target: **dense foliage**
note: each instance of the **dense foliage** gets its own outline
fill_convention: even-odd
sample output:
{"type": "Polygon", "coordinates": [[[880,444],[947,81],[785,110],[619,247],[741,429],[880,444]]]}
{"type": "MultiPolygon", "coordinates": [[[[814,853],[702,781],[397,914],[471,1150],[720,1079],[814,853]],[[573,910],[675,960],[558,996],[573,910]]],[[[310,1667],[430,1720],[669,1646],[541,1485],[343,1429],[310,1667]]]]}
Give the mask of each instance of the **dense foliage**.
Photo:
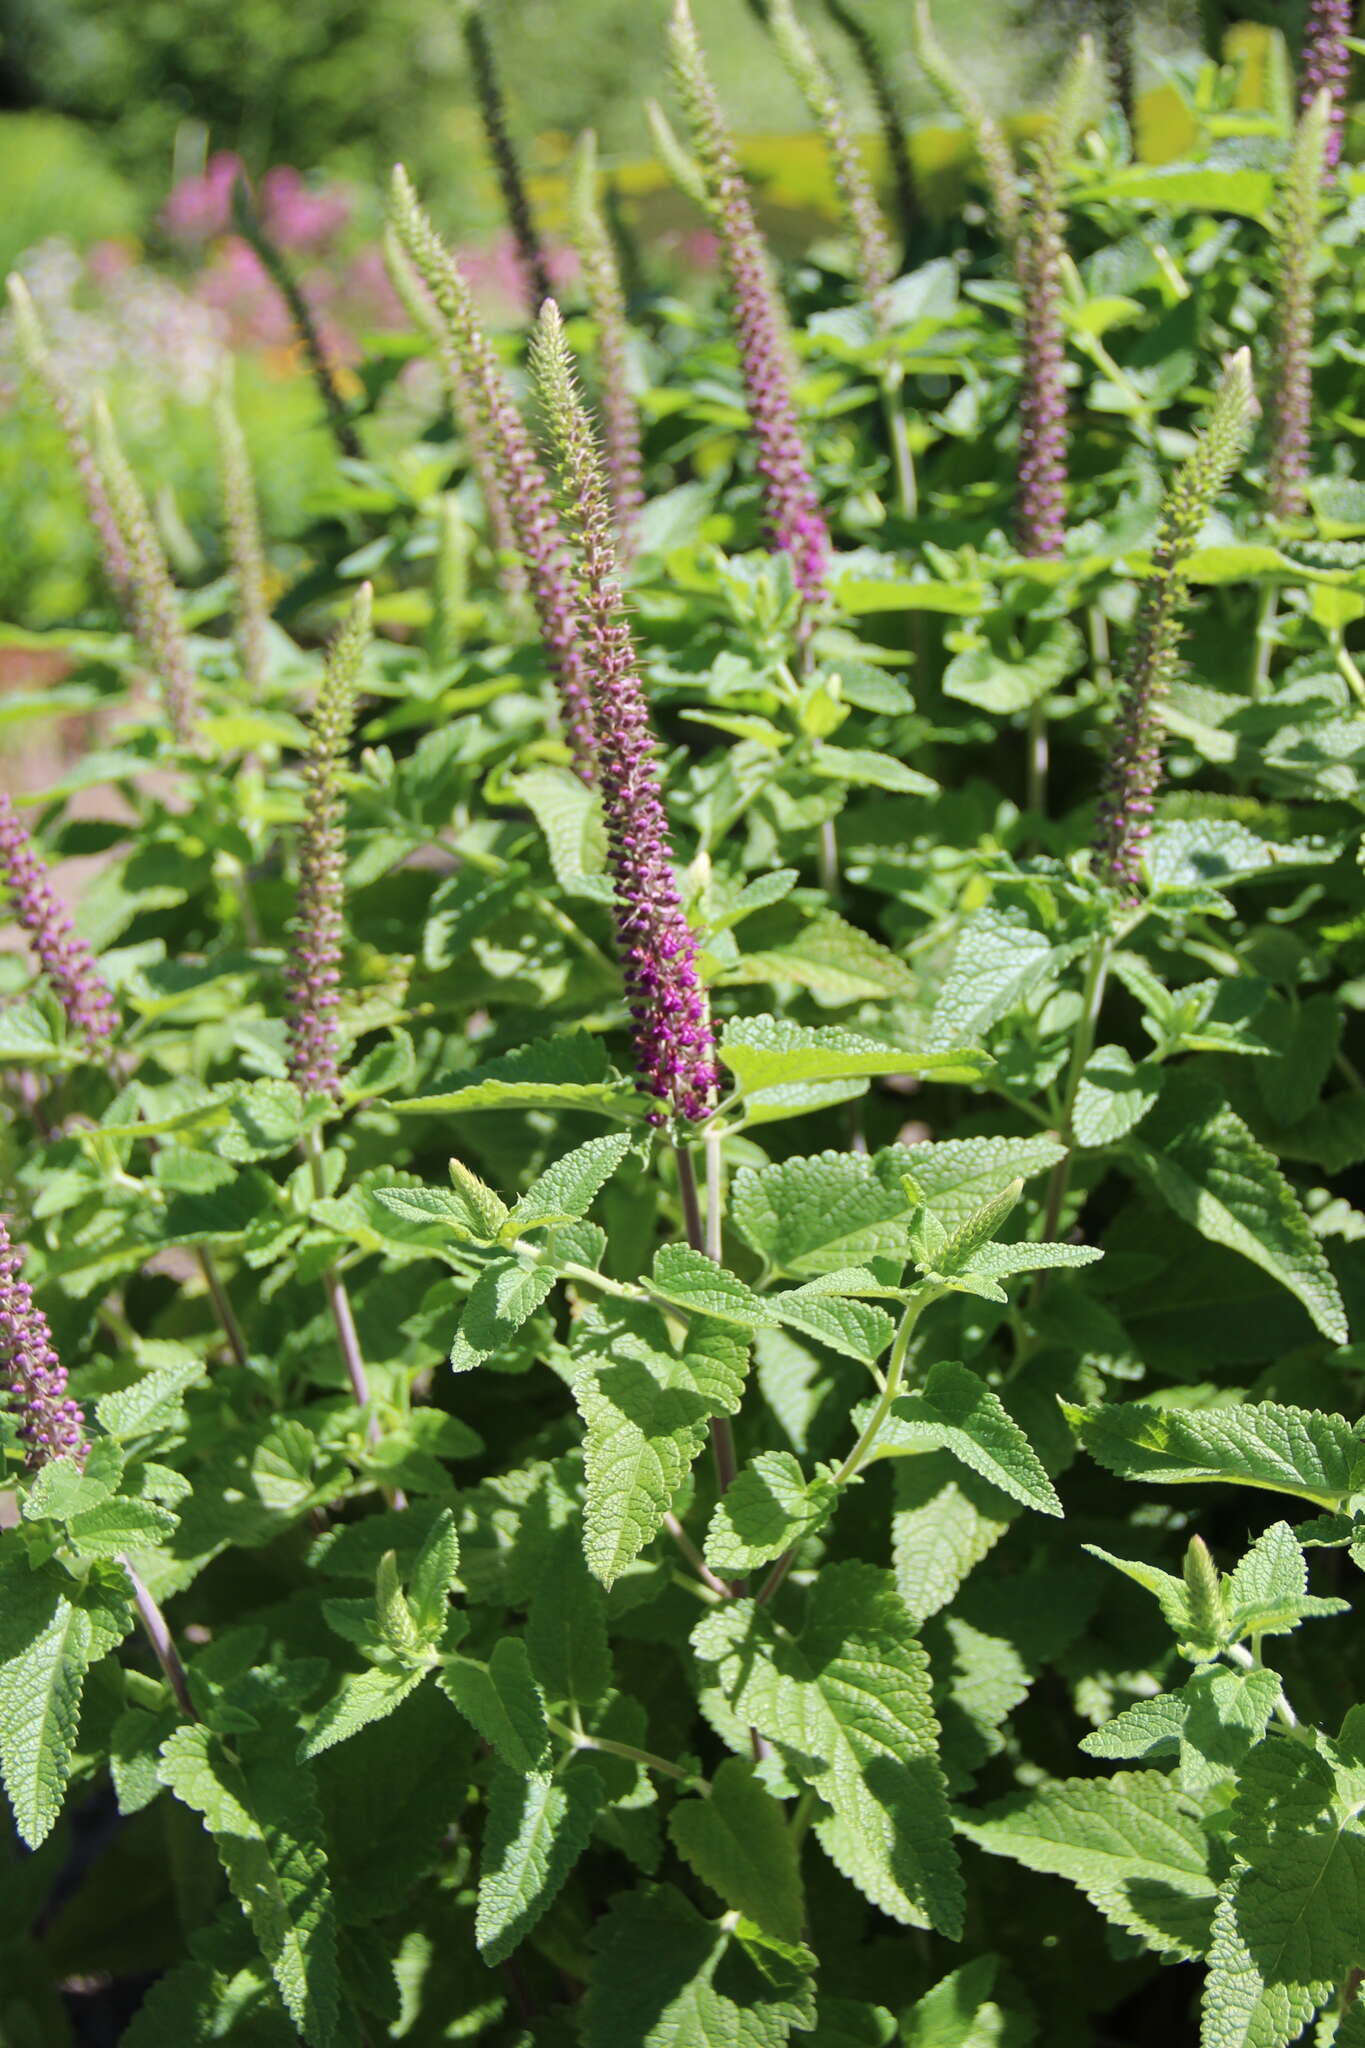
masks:
{"type": "MultiPolygon", "coordinates": [[[[918,10],[918,61],[964,122],[987,176],[954,247],[904,271],[804,16],[771,0],[771,53],[822,124],[849,230],[776,278],[686,6],[669,31],[679,90],[657,132],[720,254],[709,314],[628,284],[584,145],[566,306],[495,345],[414,184],[395,179],[385,254],[412,327],[338,384],[323,334],[306,337],[336,462],[283,602],[229,385],[213,402],[232,575],[183,594],[116,419],[70,386],[21,283],[11,292],[26,388],[83,489],[108,584],[102,620],[52,634],[100,740],[26,804],[0,796],[0,879],[33,958],[0,954],[0,1768],[16,1828],[0,1852],[0,2042],[486,2043],[492,2048],[868,2048],[1186,2040],[1217,2048],[1365,2042],[1365,1642],[1352,1623],[1365,1556],[1362,1269],[1365,683],[1351,642],[1365,611],[1365,490],[1349,473],[1365,405],[1355,241],[1365,178],[1335,155],[1347,9],[1318,0],[1299,64],[1266,64],[1266,105],[1212,63],[1184,81],[1192,154],[1158,168],[1135,159],[1123,109],[1126,8],[1108,5],[1109,50],[1081,44],[1028,148],[1012,148],[918,10]],[[440,373],[410,433],[394,432],[394,379],[419,355],[440,373]],[[72,926],[47,863],[88,859],[72,926]]],[[[286,291],[290,265],[240,191],[239,220],[286,291]]],[[[516,224],[534,278],[535,209],[516,224]]]]}

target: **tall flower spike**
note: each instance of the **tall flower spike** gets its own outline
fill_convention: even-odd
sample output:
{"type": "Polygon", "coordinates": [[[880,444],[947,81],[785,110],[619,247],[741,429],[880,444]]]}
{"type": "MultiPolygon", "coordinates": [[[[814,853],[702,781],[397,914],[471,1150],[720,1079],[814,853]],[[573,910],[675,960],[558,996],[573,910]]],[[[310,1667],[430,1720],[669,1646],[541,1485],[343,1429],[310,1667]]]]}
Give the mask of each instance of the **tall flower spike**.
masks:
{"type": "Polygon", "coordinates": [[[901,111],[883,53],[869,28],[854,13],[845,0],[824,0],[826,11],[848,39],[862,69],[882,131],[883,143],[893,182],[902,243],[908,248],[920,212],[915,177],[901,111]]]}
{"type": "Polygon", "coordinates": [[[610,233],[597,201],[596,135],[589,129],[581,137],[576,154],[571,189],[571,231],[580,260],[589,309],[596,326],[603,444],[622,559],[633,554],[636,527],[644,500],[639,412],[630,385],[629,338],[624,298],[610,233]]]}
{"type": "Polygon", "coordinates": [[[771,280],[764,245],[686,0],[678,0],[669,30],[675,76],[706,183],[711,217],[720,240],[764,496],[772,544],[790,555],[796,584],[808,604],[818,603],[824,595],[830,548],[829,535],[799,429],[784,342],[782,317],[771,280]]]}
{"type": "Polygon", "coordinates": [[[344,807],[339,778],[353,728],[359,675],[371,634],[371,587],[362,583],[346,621],[330,647],[312,718],[312,742],[305,766],[305,814],[299,849],[297,903],[285,980],[290,1073],[301,1093],[339,1094],[337,1015],[340,1007],[340,968],[343,930],[344,807]]]}
{"type": "Polygon", "coordinates": [[[74,929],[71,917],[54,892],[46,869],[8,795],[0,791],[0,883],[9,893],[8,909],[27,936],[42,969],[59,1000],[72,1033],[83,1039],[93,1053],[102,1052],[114,1034],[116,1017],[115,999],[100,973],[92,953],[74,929]]]}
{"type": "Polygon", "coordinates": [[[1340,158],[1351,57],[1348,42],[1352,27],[1354,0],[1309,0],[1299,67],[1300,111],[1306,113],[1321,91],[1327,91],[1329,104],[1324,153],[1326,174],[1332,175],[1340,158]]]}
{"type": "Polygon", "coordinates": [[[544,250],[536,230],[519,161],[506,118],[505,103],[492,54],[480,0],[465,0],[461,23],[484,132],[524,276],[529,312],[533,318],[552,291],[544,250]]]}
{"type": "Polygon", "coordinates": [[[526,578],[518,551],[515,527],[479,412],[477,399],[459,357],[442,346],[442,328],[434,304],[408,260],[392,224],[384,226],[383,247],[386,269],[397,295],[417,331],[426,335],[436,348],[441,361],[448,401],[486,510],[490,542],[497,557],[498,580],[508,601],[515,603],[526,595],[526,578]]]}
{"type": "Polygon", "coordinates": [[[261,689],[267,673],[269,608],[266,598],[266,567],[256,494],[248,449],[233,400],[231,364],[226,363],[213,405],[223,503],[230,558],[236,584],[236,636],[244,678],[254,694],[261,689]]]}
{"type": "Polygon", "coordinates": [[[781,55],[822,134],[831,160],[839,199],[855,249],[859,283],[879,325],[885,326],[888,314],[886,295],[893,273],[889,239],[868,171],[848,124],[846,112],[830,74],[795,15],[790,0],[769,0],[769,19],[781,55]]]}
{"type": "Polygon", "coordinates": [[[305,295],[286,256],[266,230],[244,178],[239,176],[232,191],[232,215],[234,227],[253,251],[284,300],[307,361],[331,431],[341,455],[356,460],[364,453],[338,382],[336,368],[305,295]]]}
{"type": "Polygon", "coordinates": [[[1247,448],[1255,408],[1249,351],[1244,348],[1229,358],[1204,427],[1191,453],[1168,488],[1153,556],[1151,577],[1144,584],[1111,737],[1110,751],[1099,808],[1095,846],[1097,873],[1129,903],[1138,901],[1141,860],[1150,829],[1163,760],[1161,705],[1176,670],[1187,586],[1182,566],[1196,543],[1214,501],[1247,448]]]}
{"type": "Polygon", "coordinates": [[[533,370],[555,446],[563,496],[580,549],[579,577],[594,698],[598,771],[607,831],[619,951],[632,1019],[639,1085],[677,1116],[696,1122],[711,1108],[717,1079],[712,1031],[696,961],[696,944],[682,908],[638,660],[621,593],[606,480],[586,411],[576,388],[572,361],[557,307],[550,300],[543,309],[532,347],[533,370]]]}
{"type": "Polygon", "coordinates": [[[22,1255],[13,1243],[6,1220],[0,1216],[0,1388],[6,1409],[16,1420],[30,1470],[64,1455],[82,1461],[86,1451],[84,1416],[78,1404],[67,1395],[67,1374],[53,1346],[49,1324],[34,1300],[31,1285],[22,1278],[22,1255]]]}
{"type": "Polygon", "coordinates": [[[402,249],[431,296],[439,324],[439,344],[452,378],[459,370],[476,396],[481,426],[493,453],[529,578],[548,664],[559,694],[562,718],[576,770],[585,781],[593,780],[593,732],[591,696],[586,676],[570,565],[551,490],[507,386],[498,358],[478,323],[467,283],[419,203],[401,166],[393,173],[391,219],[402,249]]]}
{"type": "Polygon", "coordinates": [[[1123,116],[1131,137],[1136,144],[1136,93],[1134,47],[1134,0],[1098,0],[1106,67],[1114,100],[1123,116]]]}
{"type": "Polygon", "coordinates": [[[121,605],[127,605],[131,582],[131,568],[126,547],[93,450],[86,434],[81,403],[54,363],[25,282],[16,272],[7,281],[18,352],[25,366],[45,390],[70,452],[109,586],[121,605]]]}
{"type": "Polygon", "coordinates": [[[1271,450],[1268,483],[1270,513],[1279,520],[1293,519],[1305,511],[1309,458],[1312,400],[1311,354],[1314,310],[1311,274],[1321,210],[1326,151],[1331,121],[1331,101],[1325,87],[1319,91],[1299,119],[1284,183],[1277,235],[1278,287],[1270,398],[1271,450]]]}
{"type": "Polygon", "coordinates": [[[196,706],[195,680],[177,598],[166,556],[141,489],[119,443],[109,410],[101,395],[94,400],[95,451],[101,475],[129,561],[129,606],[132,628],[159,679],[174,737],[183,745],[192,739],[196,706]]]}
{"type": "Polygon", "coordinates": [[[969,82],[956,71],[934,32],[928,0],[916,0],[911,18],[912,44],[921,67],[950,110],[957,115],[968,132],[985,175],[997,232],[1002,243],[1013,249],[1023,208],[1013,153],[1003,131],[969,82]]]}
{"type": "Polygon", "coordinates": [[[1068,436],[1061,275],[1065,251],[1065,220],[1061,196],[1065,168],[1088,108],[1094,81],[1094,50],[1089,38],[1084,36],[1064,75],[1041,138],[1033,152],[1030,202],[1018,230],[1015,258],[1023,298],[1022,341],[1023,370],[1015,524],[1018,549],[1027,556],[1052,556],[1062,553],[1065,531],[1068,436]]]}

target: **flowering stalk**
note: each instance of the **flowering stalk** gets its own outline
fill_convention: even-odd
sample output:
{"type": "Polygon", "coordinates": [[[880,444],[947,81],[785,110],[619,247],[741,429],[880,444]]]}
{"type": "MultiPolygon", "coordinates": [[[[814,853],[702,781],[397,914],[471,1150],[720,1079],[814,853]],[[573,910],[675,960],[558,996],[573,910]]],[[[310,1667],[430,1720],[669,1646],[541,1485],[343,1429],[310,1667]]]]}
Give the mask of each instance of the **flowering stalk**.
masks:
{"type": "Polygon", "coordinates": [[[529,578],[548,663],[559,694],[562,718],[575,768],[585,782],[593,779],[592,699],[585,671],[570,565],[551,490],[511,396],[497,356],[477,321],[468,285],[419,203],[401,166],[394,173],[390,214],[398,242],[431,296],[439,324],[439,343],[451,376],[462,375],[476,398],[481,428],[493,453],[529,578]]]}
{"type": "Polygon", "coordinates": [[[255,693],[263,686],[267,673],[269,608],[265,596],[266,568],[257,503],[248,450],[233,400],[230,364],[225,366],[213,407],[228,546],[237,588],[236,634],[244,678],[255,693]]]}
{"type": "Polygon", "coordinates": [[[1134,0],[1098,0],[1103,32],[1106,67],[1114,100],[1123,116],[1131,138],[1136,144],[1136,104],[1134,42],[1134,0]]]}
{"type": "Polygon", "coordinates": [[[902,241],[908,246],[919,215],[914,172],[900,109],[883,53],[871,32],[843,0],[824,0],[826,11],[850,42],[863,73],[880,123],[888,164],[891,169],[902,241]]]}
{"type": "Polygon", "coordinates": [[[717,1080],[711,1024],[696,962],[696,943],[682,908],[637,654],[622,598],[606,479],[586,412],[576,387],[573,364],[558,310],[552,300],[543,308],[532,346],[533,371],[553,439],[562,489],[580,551],[579,584],[594,701],[596,760],[606,823],[619,949],[632,1019],[638,1083],[675,1117],[698,1123],[710,1112],[717,1080]]]}
{"type": "Polygon", "coordinates": [[[183,746],[192,740],[196,705],[195,679],[167,558],[138,481],[122,450],[105,400],[99,395],[94,400],[95,455],[129,562],[128,604],[133,631],[159,678],[174,737],[183,746]]]}
{"type": "Polygon", "coordinates": [[[1299,111],[1305,114],[1324,90],[1329,98],[1325,128],[1324,163],[1326,177],[1330,178],[1340,158],[1345,118],[1345,103],[1351,60],[1348,44],[1354,9],[1353,0],[1309,0],[1299,67],[1299,111]]]}
{"type": "Polygon", "coordinates": [[[286,981],[290,1073],[301,1093],[339,1096],[337,1015],[340,1005],[340,968],[343,922],[344,826],[340,774],[354,722],[358,677],[371,634],[371,587],[363,583],[345,623],[330,648],[313,713],[311,747],[305,767],[305,817],[300,846],[297,903],[286,981]]]}
{"type": "Polygon", "coordinates": [[[1023,209],[1013,154],[1003,131],[969,82],[956,71],[934,33],[928,0],[916,0],[911,19],[912,43],[921,67],[950,110],[956,114],[968,132],[985,175],[997,234],[1002,243],[1013,250],[1023,209]]]}
{"type": "Polygon", "coordinates": [[[527,290],[529,312],[533,317],[553,291],[544,252],[534,223],[518,156],[508,127],[504,101],[479,0],[466,0],[461,25],[472,72],[474,85],[485,136],[509,220],[527,290]]]}
{"type": "Polygon", "coordinates": [[[1305,512],[1311,426],[1313,307],[1311,271],[1316,245],[1331,115],[1328,89],[1321,88],[1299,119],[1286,175],[1277,234],[1278,299],[1270,394],[1271,452],[1268,483],[1270,511],[1276,519],[1290,520],[1305,512]]]}
{"type": "Polygon", "coordinates": [[[669,31],[674,73],[705,180],[710,214],[721,244],[757,456],[772,544],[790,556],[796,584],[808,606],[817,604],[823,596],[831,543],[799,429],[783,339],[783,325],[752,204],[707,68],[687,0],[677,0],[669,31]]]}
{"type": "Polygon", "coordinates": [[[633,553],[636,526],[645,502],[639,413],[630,385],[629,339],[624,298],[611,237],[597,200],[596,137],[589,129],[579,140],[571,188],[571,232],[580,260],[589,309],[596,327],[604,453],[620,551],[624,560],[633,553]]]}
{"type": "Polygon", "coordinates": [[[448,401],[485,506],[490,540],[497,559],[498,579],[506,597],[514,603],[525,597],[526,579],[518,552],[515,525],[480,416],[478,400],[459,357],[442,346],[443,333],[434,305],[407,259],[392,224],[384,228],[383,247],[387,273],[415,328],[430,339],[440,355],[448,401]]]}
{"type": "Polygon", "coordinates": [[[1203,432],[1167,491],[1153,557],[1152,574],[1144,585],[1112,734],[1095,839],[1096,872],[1129,904],[1138,901],[1141,859],[1150,830],[1163,759],[1162,701],[1175,674],[1187,586],[1181,567],[1195,545],[1213,502],[1247,447],[1255,408],[1249,352],[1244,347],[1228,360],[1203,432]]]}
{"type": "Polygon", "coordinates": [[[791,0],[769,0],[769,19],[779,51],[823,137],[831,162],[839,201],[854,248],[859,284],[879,327],[885,328],[888,316],[886,293],[894,273],[889,239],[868,171],[849,127],[847,115],[832,78],[794,12],[791,0]]]}
{"type": "Polygon", "coordinates": [[[80,1463],[86,1455],[83,1412],[67,1392],[67,1374],[53,1346],[49,1324],[34,1300],[31,1285],[21,1277],[23,1258],[11,1239],[5,1219],[0,1216],[0,1380],[9,1413],[14,1417],[31,1471],[55,1458],[68,1455],[80,1463]]]}
{"type": "Polygon", "coordinates": [[[284,300],[303,349],[331,431],[342,456],[357,460],[363,453],[348,407],[340,392],[335,366],[301,287],[285,255],[265,227],[255,207],[244,178],[239,175],[233,187],[232,210],[234,226],[254,252],[284,300]]]}
{"type": "Polygon", "coordinates": [[[9,891],[11,913],[28,937],[43,971],[58,998],[71,1031],[96,1056],[106,1051],[115,1029],[116,1007],[114,997],[101,975],[91,951],[75,931],[71,917],[53,891],[46,869],[8,795],[0,790],[0,883],[9,891]]]}
{"type": "Polygon", "coordinates": [[[1022,555],[1047,557],[1061,554],[1064,545],[1068,446],[1061,274],[1065,251],[1065,220],[1060,196],[1065,168],[1086,110],[1093,80],[1094,54],[1090,38],[1083,38],[1063,78],[1043,135],[1034,151],[1030,201],[1016,238],[1015,261],[1023,297],[1022,342],[1023,364],[1017,498],[1015,516],[1017,544],[1022,555]]]}
{"type": "Polygon", "coordinates": [[[131,581],[131,566],[122,534],[85,429],[81,403],[57,367],[48,348],[25,280],[14,272],[7,281],[18,352],[25,366],[44,388],[72,458],[107,580],[121,606],[127,603],[131,581]]]}

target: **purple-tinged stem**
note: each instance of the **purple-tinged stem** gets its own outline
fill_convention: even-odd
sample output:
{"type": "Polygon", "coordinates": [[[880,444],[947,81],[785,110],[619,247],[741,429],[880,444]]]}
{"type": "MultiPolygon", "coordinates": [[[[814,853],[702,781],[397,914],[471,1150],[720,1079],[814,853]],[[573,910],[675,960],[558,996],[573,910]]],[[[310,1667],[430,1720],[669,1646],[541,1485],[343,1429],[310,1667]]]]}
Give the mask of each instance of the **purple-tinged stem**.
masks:
{"type": "Polygon", "coordinates": [[[1312,413],[1312,348],[1314,317],[1312,273],[1321,208],[1331,108],[1325,87],[1313,98],[1299,120],[1285,179],[1277,239],[1278,277],[1274,350],[1269,395],[1271,449],[1268,482],[1269,508],[1274,518],[1287,521],[1302,515],[1307,505],[1312,413]]]}
{"type": "Polygon", "coordinates": [[[459,366],[477,396],[481,425],[494,454],[529,576],[547,661],[560,698],[561,715],[575,768],[585,782],[594,777],[593,710],[568,555],[550,487],[510,394],[497,356],[478,323],[466,281],[418,202],[402,167],[395,170],[391,199],[391,222],[403,250],[431,296],[440,324],[440,345],[450,364],[459,366]]]}
{"type": "Polygon", "coordinates": [[[162,1610],[128,1557],[120,1552],[117,1559],[128,1579],[145,1633],[180,1710],[187,1720],[200,1719],[192,1700],[186,1672],[162,1610]]]}
{"type": "Polygon", "coordinates": [[[465,0],[462,28],[484,131],[524,277],[530,317],[534,318],[553,289],[541,241],[535,227],[521,167],[506,118],[505,104],[479,0],[465,0]]]}
{"type": "Polygon", "coordinates": [[[342,456],[357,460],[364,454],[349,409],[342,396],[333,359],[290,262],[264,226],[244,178],[239,178],[233,190],[232,205],[234,225],[253,251],[283,299],[303,349],[329,428],[342,456]]]}

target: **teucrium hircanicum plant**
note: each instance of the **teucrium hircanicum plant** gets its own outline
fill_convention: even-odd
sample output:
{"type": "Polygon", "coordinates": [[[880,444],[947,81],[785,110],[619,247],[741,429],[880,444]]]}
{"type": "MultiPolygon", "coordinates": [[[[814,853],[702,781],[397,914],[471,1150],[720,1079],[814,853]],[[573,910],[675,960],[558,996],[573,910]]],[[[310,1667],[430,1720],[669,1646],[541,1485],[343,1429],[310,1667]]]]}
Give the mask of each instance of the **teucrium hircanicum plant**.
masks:
{"type": "Polygon", "coordinates": [[[1313,264],[1317,249],[1330,105],[1325,88],[1317,94],[1300,117],[1285,175],[1277,237],[1276,330],[1269,385],[1271,456],[1268,482],[1270,511],[1277,520],[1291,520],[1303,514],[1306,504],[1312,410],[1313,264]]]}
{"type": "Polygon", "coordinates": [[[596,327],[596,351],[603,433],[603,450],[609,479],[619,546],[624,558],[632,553],[636,526],[644,501],[640,419],[631,376],[629,333],[620,277],[610,232],[599,203],[596,138],[590,129],[580,138],[575,160],[571,198],[571,227],[580,262],[588,307],[596,327]]]}
{"type": "Polygon", "coordinates": [[[506,108],[489,38],[482,0],[459,0],[461,29],[470,64],[475,94],[486,142],[508,218],[525,284],[529,310],[533,316],[552,290],[544,250],[534,222],[521,165],[507,121],[506,108]]]}
{"type": "Polygon", "coordinates": [[[162,542],[137,479],[121,447],[107,403],[98,395],[94,401],[95,455],[105,492],[121,536],[128,567],[128,605],[133,631],[152,668],[175,740],[187,746],[194,735],[197,691],[177,595],[162,542]]]}
{"type": "Polygon", "coordinates": [[[1336,169],[1340,156],[1346,109],[1346,94],[1352,58],[1348,45],[1353,19],[1352,0],[1307,0],[1303,38],[1299,58],[1299,109],[1305,116],[1322,92],[1327,94],[1328,108],[1323,146],[1325,172],[1330,176],[1336,169]]]}
{"type": "MultiPolygon", "coordinates": [[[[381,339],[343,398],[364,461],[268,436],[311,392],[242,378],[261,476],[293,463],[266,663],[234,647],[243,609],[194,542],[224,524],[204,414],[100,339],[101,373],[186,587],[134,568],[158,535],[83,434],[77,364],[98,292],[63,306],[60,261],[25,257],[53,344],[18,297],[4,332],[53,402],[6,413],[0,447],[10,494],[0,734],[0,1778],[18,1839],[0,1847],[0,2037],[336,2048],[462,2039],[490,2048],[764,2048],[1178,2041],[1205,2048],[1361,2047],[1365,1474],[1357,1305],[1365,1296],[1362,508],[1349,439],[1365,409],[1348,207],[1321,223],[1302,124],[1280,274],[1312,291],[1313,385],[1269,372],[1262,403],[1292,402],[1313,485],[1267,539],[1264,473],[1247,461],[1255,328],[1272,344],[1265,216],[1284,119],[1271,60],[1180,72],[1200,121],[1180,161],[1136,162],[1113,121],[1072,147],[1074,101],[1000,110],[1001,234],[936,211],[972,140],[918,129],[925,207],[881,329],[824,236],[789,263],[808,153],[746,146],[774,231],[764,247],[686,17],[674,29],[692,123],[670,166],[717,236],[728,295],[677,289],[669,197],[611,180],[641,274],[584,276],[579,317],[500,332],[400,178],[386,249],[397,289],[446,376],[405,375],[412,336],[381,339]],[[1059,414],[1029,410],[1009,328],[1032,249],[1055,399],[1066,335],[1066,547],[1054,496],[1035,506],[1042,552],[1005,530],[1021,412],[1047,457],[1059,414]],[[128,561],[136,650],[70,536],[83,487],[116,591],[128,561]],[[1003,737],[1026,718],[1051,741],[1046,811],[1003,737]],[[609,439],[617,399],[649,428],[648,490],[609,439]],[[194,744],[172,745],[157,634],[173,643],[194,744]],[[892,390],[917,473],[888,473],[882,404],[892,390]],[[820,521],[819,577],[796,577],[807,513],[820,521]],[[791,362],[822,426],[801,443],[791,362]],[[534,623],[505,573],[525,561],[534,623]]],[[[820,9],[802,0],[739,20],[735,49],[804,67],[820,9]]],[[[946,10],[967,79],[954,92],[979,126],[983,73],[946,10]]],[[[236,534],[236,581],[254,589],[259,556],[236,534]]]]}
{"type": "Polygon", "coordinates": [[[229,552],[236,588],[236,632],[244,679],[258,691],[267,674],[270,609],[266,592],[266,566],[257,499],[249,452],[234,403],[230,373],[226,373],[214,400],[214,418],[229,552]]]}

